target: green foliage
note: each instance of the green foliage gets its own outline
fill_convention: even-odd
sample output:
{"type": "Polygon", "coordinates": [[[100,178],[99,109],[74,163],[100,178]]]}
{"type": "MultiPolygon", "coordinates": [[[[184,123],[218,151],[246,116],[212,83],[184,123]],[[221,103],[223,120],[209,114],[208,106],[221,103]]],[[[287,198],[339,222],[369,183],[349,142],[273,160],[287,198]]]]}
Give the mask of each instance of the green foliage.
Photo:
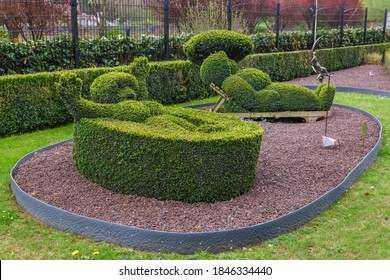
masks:
{"type": "Polygon", "coordinates": [[[255,68],[246,68],[237,72],[237,76],[241,77],[242,78],[252,86],[254,90],[258,91],[263,89],[272,83],[272,81],[269,75],[255,68]]]}
{"type": "Polygon", "coordinates": [[[233,60],[229,59],[229,58],[224,51],[219,51],[219,52],[212,54],[204,60],[200,68],[200,75],[203,82],[207,85],[213,83],[219,87],[221,87],[222,83],[225,79],[231,75],[235,74],[239,69],[237,63],[233,60]]]}
{"type": "Polygon", "coordinates": [[[305,87],[292,84],[282,83],[273,83],[267,87],[266,90],[271,90],[275,91],[279,93],[281,97],[279,103],[281,106],[279,110],[282,111],[315,111],[320,109],[320,103],[319,99],[313,92],[313,91],[305,87]]]}
{"type": "Polygon", "coordinates": [[[138,57],[134,59],[133,63],[130,64],[130,70],[132,74],[136,77],[138,81],[137,100],[146,100],[148,97],[148,90],[146,82],[146,80],[148,76],[150,70],[149,61],[146,57],[138,57]]]}
{"type": "Polygon", "coordinates": [[[105,37],[109,39],[114,39],[124,37],[126,37],[126,33],[121,29],[119,28],[113,28],[115,29],[106,30],[104,34],[105,37]]]}
{"type": "Polygon", "coordinates": [[[54,90],[54,83],[58,78],[58,74],[39,73],[30,75],[20,76],[16,76],[0,77],[0,136],[16,133],[24,132],[58,126],[70,122],[72,118],[64,106],[58,94],[54,90]]]}
{"type": "Polygon", "coordinates": [[[76,124],[74,143],[74,159],[77,167],[83,175],[107,188],[119,193],[134,194],[166,200],[180,200],[188,202],[205,201],[210,202],[229,199],[245,192],[252,187],[255,177],[255,170],[258,158],[262,133],[261,127],[256,124],[245,122],[235,117],[195,110],[178,108],[174,109],[166,109],[164,115],[151,117],[144,122],[126,122],[110,119],[83,119],[76,124]]]}
{"type": "Polygon", "coordinates": [[[90,92],[91,100],[98,103],[117,103],[121,101],[128,100],[132,100],[136,99],[136,93],[138,93],[138,82],[135,76],[127,73],[121,72],[110,72],[100,76],[94,80],[90,87],[90,92]]]}
{"type": "Polygon", "coordinates": [[[381,65],[383,60],[383,55],[379,53],[367,53],[364,57],[364,63],[367,64],[381,65]]]}
{"type": "Polygon", "coordinates": [[[168,62],[150,63],[150,71],[146,81],[149,93],[149,99],[155,100],[165,105],[185,102],[191,100],[206,98],[215,94],[210,88],[203,83],[200,77],[200,73],[199,66],[188,61],[166,61],[168,62]]]}
{"type": "Polygon", "coordinates": [[[385,66],[388,72],[390,73],[390,49],[388,49],[385,53],[385,66]]]}
{"type": "MultiPolygon", "coordinates": [[[[310,51],[298,51],[294,52],[284,52],[264,54],[257,54],[249,55],[238,63],[241,68],[256,68],[261,70],[270,75],[270,76],[273,81],[285,81],[300,77],[309,76],[313,71],[310,62],[310,51]]],[[[390,44],[386,43],[384,44],[368,45],[339,48],[327,49],[320,49],[316,51],[320,63],[330,71],[335,71],[361,65],[364,61],[364,57],[366,53],[378,52],[383,54],[390,44]]]]}
{"type": "Polygon", "coordinates": [[[320,110],[326,111],[330,110],[331,106],[332,106],[336,90],[336,88],[334,85],[322,84],[318,86],[314,93],[319,97],[321,105],[320,106],[320,110]]]}
{"type": "Polygon", "coordinates": [[[219,51],[224,51],[228,56],[231,59],[238,61],[242,59],[247,55],[251,53],[254,47],[252,40],[248,36],[238,33],[232,31],[224,30],[212,30],[203,32],[193,37],[188,41],[184,44],[183,48],[184,52],[189,60],[200,65],[209,55],[219,51]]]}
{"type": "MultiPolygon", "coordinates": [[[[307,111],[328,110],[332,103],[335,91],[335,87],[331,86],[329,91],[322,85],[314,92],[304,87],[292,84],[280,83],[270,83],[263,89],[256,91],[248,82],[238,75],[234,75],[229,77],[223,82],[222,87],[229,97],[229,101],[225,103],[225,111],[230,112],[267,112],[290,111],[307,111]]],[[[259,75],[261,80],[264,76],[259,75]]],[[[250,77],[255,80],[254,76],[250,77]]],[[[254,80],[252,83],[257,84],[254,80]]]]}

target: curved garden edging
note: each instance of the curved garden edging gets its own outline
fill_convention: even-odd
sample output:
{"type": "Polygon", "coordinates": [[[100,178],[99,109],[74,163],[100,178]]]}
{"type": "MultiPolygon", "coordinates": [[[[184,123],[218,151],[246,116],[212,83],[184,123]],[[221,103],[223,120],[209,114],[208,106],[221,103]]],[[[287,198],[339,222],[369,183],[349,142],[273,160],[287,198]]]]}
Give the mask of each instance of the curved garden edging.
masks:
{"type": "Polygon", "coordinates": [[[297,210],[270,221],[252,226],[229,230],[214,232],[180,233],[149,230],[107,222],[75,214],[50,205],[35,198],[24,192],[14,180],[13,175],[18,166],[30,158],[37,152],[47,150],[70,140],[64,141],[41,149],[25,156],[11,169],[11,187],[18,203],[24,210],[39,220],[54,228],[84,236],[91,239],[146,251],[156,251],[173,252],[183,254],[189,254],[199,251],[206,251],[214,253],[256,244],[294,230],[305,224],[333,204],[358,178],[375,160],[381,147],[382,139],[382,126],[379,120],[371,114],[360,109],[342,105],[335,105],[340,107],[358,111],[373,119],[380,127],[380,136],[374,147],[345,178],[340,184],[314,201],[297,210]]]}

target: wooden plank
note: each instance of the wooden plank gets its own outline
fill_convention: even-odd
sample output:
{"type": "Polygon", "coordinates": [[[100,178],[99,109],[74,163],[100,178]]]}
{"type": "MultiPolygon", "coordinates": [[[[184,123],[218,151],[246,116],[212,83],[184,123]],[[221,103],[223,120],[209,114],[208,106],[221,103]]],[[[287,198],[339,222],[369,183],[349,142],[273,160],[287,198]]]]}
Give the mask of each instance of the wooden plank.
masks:
{"type": "MultiPolygon", "coordinates": [[[[325,111],[288,111],[284,112],[258,112],[236,113],[228,113],[226,114],[232,115],[243,118],[259,119],[260,118],[273,118],[277,119],[282,118],[302,118],[306,120],[306,122],[314,122],[318,120],[320,118],[325,118],[327,114],[327,112],[325,111]]],[[[330,111],[329,110],[328,112],[328,116],[332,115],[330,111]]]]}

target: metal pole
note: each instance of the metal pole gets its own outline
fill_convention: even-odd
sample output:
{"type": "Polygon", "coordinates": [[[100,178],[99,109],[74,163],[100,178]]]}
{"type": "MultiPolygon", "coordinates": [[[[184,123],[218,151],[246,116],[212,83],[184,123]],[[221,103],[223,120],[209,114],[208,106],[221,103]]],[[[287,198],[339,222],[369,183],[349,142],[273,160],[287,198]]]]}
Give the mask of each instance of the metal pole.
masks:
{"type": "Polygon", "coordinates": [[[366,6],[365,13],[364,28],[364,33],[363,42],[364,46],[366,44],[367,30],[367,25],[368,13],[368,9],[366,6]]]}
{"type": "Polygon", "coordinates": [[[312,34],[313,32],[313,45],[316,40],[317,34],[316,29],[317,31],[317,6],[314,6],[314,10],[313,23],[312,34]]]}
{"type": "Polygon", "coordinates": [[[169,17],[169,0],[164,0],[164,55],[168,60],[169,56],[169,17]]]}
{"type": "Polygon", "coordinates": [[[318,0],[316,0],[315,6],[314,9],[314,30],[313,35],[314,33],[313,43],[315,42],[317,38],[316,39],[317,35],[317,30],[318,14],[318,0]]]}
{"type": "Polygon", "coordinates": [[[80,64],[79,45],[78,24],[77,15],[77,8],[78,4],[77,0],[71,0],[70,4],[71,8],[71,21],[72,35],[73,53],[75,61],[75,69],[80,68],[80,64]]]}
{"type": "Polygon", "coordinates": [[[228,30],[232,30],[232,0],[228,0],[228,9],[227,13],[228,12],[227,16],[228,20],[228,30]]]}
{"type": "Polygon", "coordinates": [[[343,37],[344,21],[344,7],[342,7],[341,14],[341,19],[340,34],[340,47],[342,47],[343,43],[343,37]]]}
{"type": "Polygon", "coordinates": [[[276,24],[276,49],[279,50],[279,37],[280,21],[280,3],[278,3],[277,6],[276,24]]]}
{"type": "Polygon", "coordinates": [[[382,41],[384,42],[386,41],[386,37],[387,21],[388,11],[389,10],[385,9],[384,21],[383,28],[383,36],[382,41]]]}

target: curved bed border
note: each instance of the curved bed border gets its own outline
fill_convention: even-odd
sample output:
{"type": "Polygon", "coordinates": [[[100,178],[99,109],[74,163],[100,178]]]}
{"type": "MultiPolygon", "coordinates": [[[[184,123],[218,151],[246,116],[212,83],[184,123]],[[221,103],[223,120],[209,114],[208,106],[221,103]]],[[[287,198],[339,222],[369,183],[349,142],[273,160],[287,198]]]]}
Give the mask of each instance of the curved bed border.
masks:
{"type": "Polygon", "coordinates": [[[35,153],[47,150],[72,140],[71,139],[40,149],[25,156],[11,169],[11,187],[18,203],[23,209],[34,217],[46,224],[59,230],[70,232],[95,240],[146,251],[163,252],[172,252],[182,254],[190,254],[201,251],[215,253],[252,245],[271,239],[285,233],[293,231],[302,226],[329,207],[346,192],[366,169],[375,161],[382,144],[382,125],[378,119],[369,113],[357,108],[341,105],[334,105],[342,108],[346,108],[361,112],[376,122],[380,128],[379,139],[373,148],[345,178],[340,184],[314,201],[299,209],[267,222],[256,225],[236,229],[212,232],[180,233],[149,230],[104,221],[78,215],[50,205],[31,196],[22,190],[14,180],[13,175],[19,165],[31,158],[35,153]]]}

